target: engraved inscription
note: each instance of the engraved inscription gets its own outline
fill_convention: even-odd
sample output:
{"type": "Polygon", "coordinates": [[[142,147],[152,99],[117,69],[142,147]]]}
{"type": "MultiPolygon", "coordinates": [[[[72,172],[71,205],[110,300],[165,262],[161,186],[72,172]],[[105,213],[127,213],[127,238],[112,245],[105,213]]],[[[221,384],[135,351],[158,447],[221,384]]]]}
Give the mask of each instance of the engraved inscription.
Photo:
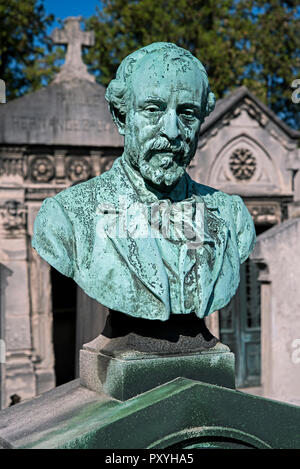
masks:
{"type": "Polygon", "coordinates": [[[67,104],[69,106],[70,104],[82,107],[82,106],[93,107],[98,107],[101,101],[102,97],[100,94],[83,95],[81,96],[74,92],[62,93],[64,92],[57,92],[56,97],[57,105],[63,105],[67,104]]]}
{"type": "Polygon", "coordinates": [[[51,117],[50,119],[46,119],[40,116],[33,117],[19,116],[12,116],[11,120],[12,126],[16,131],[42,131],[48,129],[52,127],[55,132],[60,131],[82,131],[87,132],[92,131],[101,132],[109,130],[110,124],[99,120],[85,119],[60,119],[55,116],[51,117]]]}

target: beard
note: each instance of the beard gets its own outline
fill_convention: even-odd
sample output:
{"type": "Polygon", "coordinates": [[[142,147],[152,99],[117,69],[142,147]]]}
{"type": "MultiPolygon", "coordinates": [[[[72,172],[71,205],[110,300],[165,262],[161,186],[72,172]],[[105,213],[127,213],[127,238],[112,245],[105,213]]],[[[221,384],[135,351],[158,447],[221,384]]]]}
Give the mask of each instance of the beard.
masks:
{"type": "MultiPolygon", "coordinates": [[[[139,152],[127,150],[131,164],[138,170],[144,179],[158,188],[166,189],[171,188],[179,181],[184,174],[186,169],[194,155],[196,148],[192,148],[185,142],[181,141],[177,144],[171,144],[165,137],[155,137],[147,142],[139,152]]],[[[131,149],[136,147],[130,145],[131,149]]]]}

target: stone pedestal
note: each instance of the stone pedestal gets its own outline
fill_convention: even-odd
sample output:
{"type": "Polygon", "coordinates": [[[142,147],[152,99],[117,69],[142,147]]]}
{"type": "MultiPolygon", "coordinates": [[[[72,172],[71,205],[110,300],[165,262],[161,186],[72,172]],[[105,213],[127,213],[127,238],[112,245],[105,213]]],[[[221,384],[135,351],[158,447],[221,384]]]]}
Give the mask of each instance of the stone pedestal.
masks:
{"type": "Polygon", "coordinates": [[[123,401],[170,381],[178,377],[182,377],[234,389],[235,383],[234,355],[229,349],[210,334],[202,320],[193,316],[177,317],[173,316],[168,322],[134,319],[121,313],[110,311],[106,326],[102,334],[90,343],[84,345],[80,353],[80,383],[93,391],[104,393],[118,400],[123,401]]]}

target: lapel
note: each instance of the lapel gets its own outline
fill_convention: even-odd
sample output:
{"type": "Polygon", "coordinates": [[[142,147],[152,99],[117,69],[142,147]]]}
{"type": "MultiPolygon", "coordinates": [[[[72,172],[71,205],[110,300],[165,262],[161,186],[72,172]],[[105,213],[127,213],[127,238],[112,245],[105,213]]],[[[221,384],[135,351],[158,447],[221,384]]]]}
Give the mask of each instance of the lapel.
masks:
{"type": "MultiPolygon", "coordinates": [[[[116,160],[110,171],[112,172],[111,177],[114,181],[115,190],[113,199],[110,203],[110,208],[116,207],[112,211],[116,216],[113,216],[109,211],[104,209],[100,215],[102,219],[100,225],[118,253],[129,268],[151,293],[164,303],[167,311],[170,312],[170,299],[168,278],[166,270],[163,264],[156,240],[155,238],[147,237],[134,238],[126,235],[118,236],[114,236],[115,230],[110,228],[110,222],[115,223],[116,217],[122,213],[118,208],[118,197],[122,194],[124,204],[121,209],[126,210],[130,205],[140,201],[127,174],[124,169],[121,161],[122,157],[116,160]]],[[[131,222],[136,223],[135,211],[130,211],[129,214],[128,226],[131,222]]]]}
{"type": "MultiPolygon", "coordinates": [[[[228,221],[222,217],[220,210],[218,200],[219,191],[216,190],[204,185],[199,184],[192,180],[187,173],[189,191],[189,195],[194,194],[197,202],[204,204],[204,230],[203,245],[197,250],[197,254],[194,258],[198,259],[198,270],[201,265],[201,275],[199,275],[200,281],[210,278],[216,279],[222,266],[224,254],[226,249],[228,239],[229,229],[228,221]],[[207,251],[205,255],[209,262],[201,262],[201,257],[203,257],[203,250],[207,251]]],[[[205,295],[205,291],[209,291],[209,288],[204,288],[201,295],[205,295]]]]}
{"type": "Polygon", "coordinates": [[[204,203],[204,237],[203,246],[197,252],[196,258],[198,275],[198,294],[200,302],[200,307],[202,314],[204,314],[210,301],[213,297],[214,288],[220,274],[228,241],[229,231],[228,221],[222,217],[215,198],[210,195],[206,195],[201,197],[204,203]]]}
{"type": "Polygon", "coordinates": [[[152,238],[112,237],[110,231],[107,226],[104,229],[107,235],[122,258],[127,264],[130,269],[145,286],[159,299],[167,306],[170,302],[169,295],[169,288],[167,274],[164,266],[161,257],[155,238],[152,238]]]}

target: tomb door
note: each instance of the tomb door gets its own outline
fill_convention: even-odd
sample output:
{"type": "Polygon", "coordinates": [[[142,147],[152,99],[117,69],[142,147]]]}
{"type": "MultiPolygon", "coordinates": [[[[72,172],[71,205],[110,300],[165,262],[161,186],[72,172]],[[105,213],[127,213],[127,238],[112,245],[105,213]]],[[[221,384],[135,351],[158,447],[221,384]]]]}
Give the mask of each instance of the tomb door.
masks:
{"type": "Polygon", "coordinates": [[[261,372],[261,335],[260,312],[260,287],[258,281],[258,270],[256,265],[252,260],[248,259],[241,266],[241,280],[237,293],[228,305],[219,312],[220,337],[221,341],[230,347],[231,351],[235,353],[236,365],[236,386],[241,387],[260,386],[261,372]]]}

